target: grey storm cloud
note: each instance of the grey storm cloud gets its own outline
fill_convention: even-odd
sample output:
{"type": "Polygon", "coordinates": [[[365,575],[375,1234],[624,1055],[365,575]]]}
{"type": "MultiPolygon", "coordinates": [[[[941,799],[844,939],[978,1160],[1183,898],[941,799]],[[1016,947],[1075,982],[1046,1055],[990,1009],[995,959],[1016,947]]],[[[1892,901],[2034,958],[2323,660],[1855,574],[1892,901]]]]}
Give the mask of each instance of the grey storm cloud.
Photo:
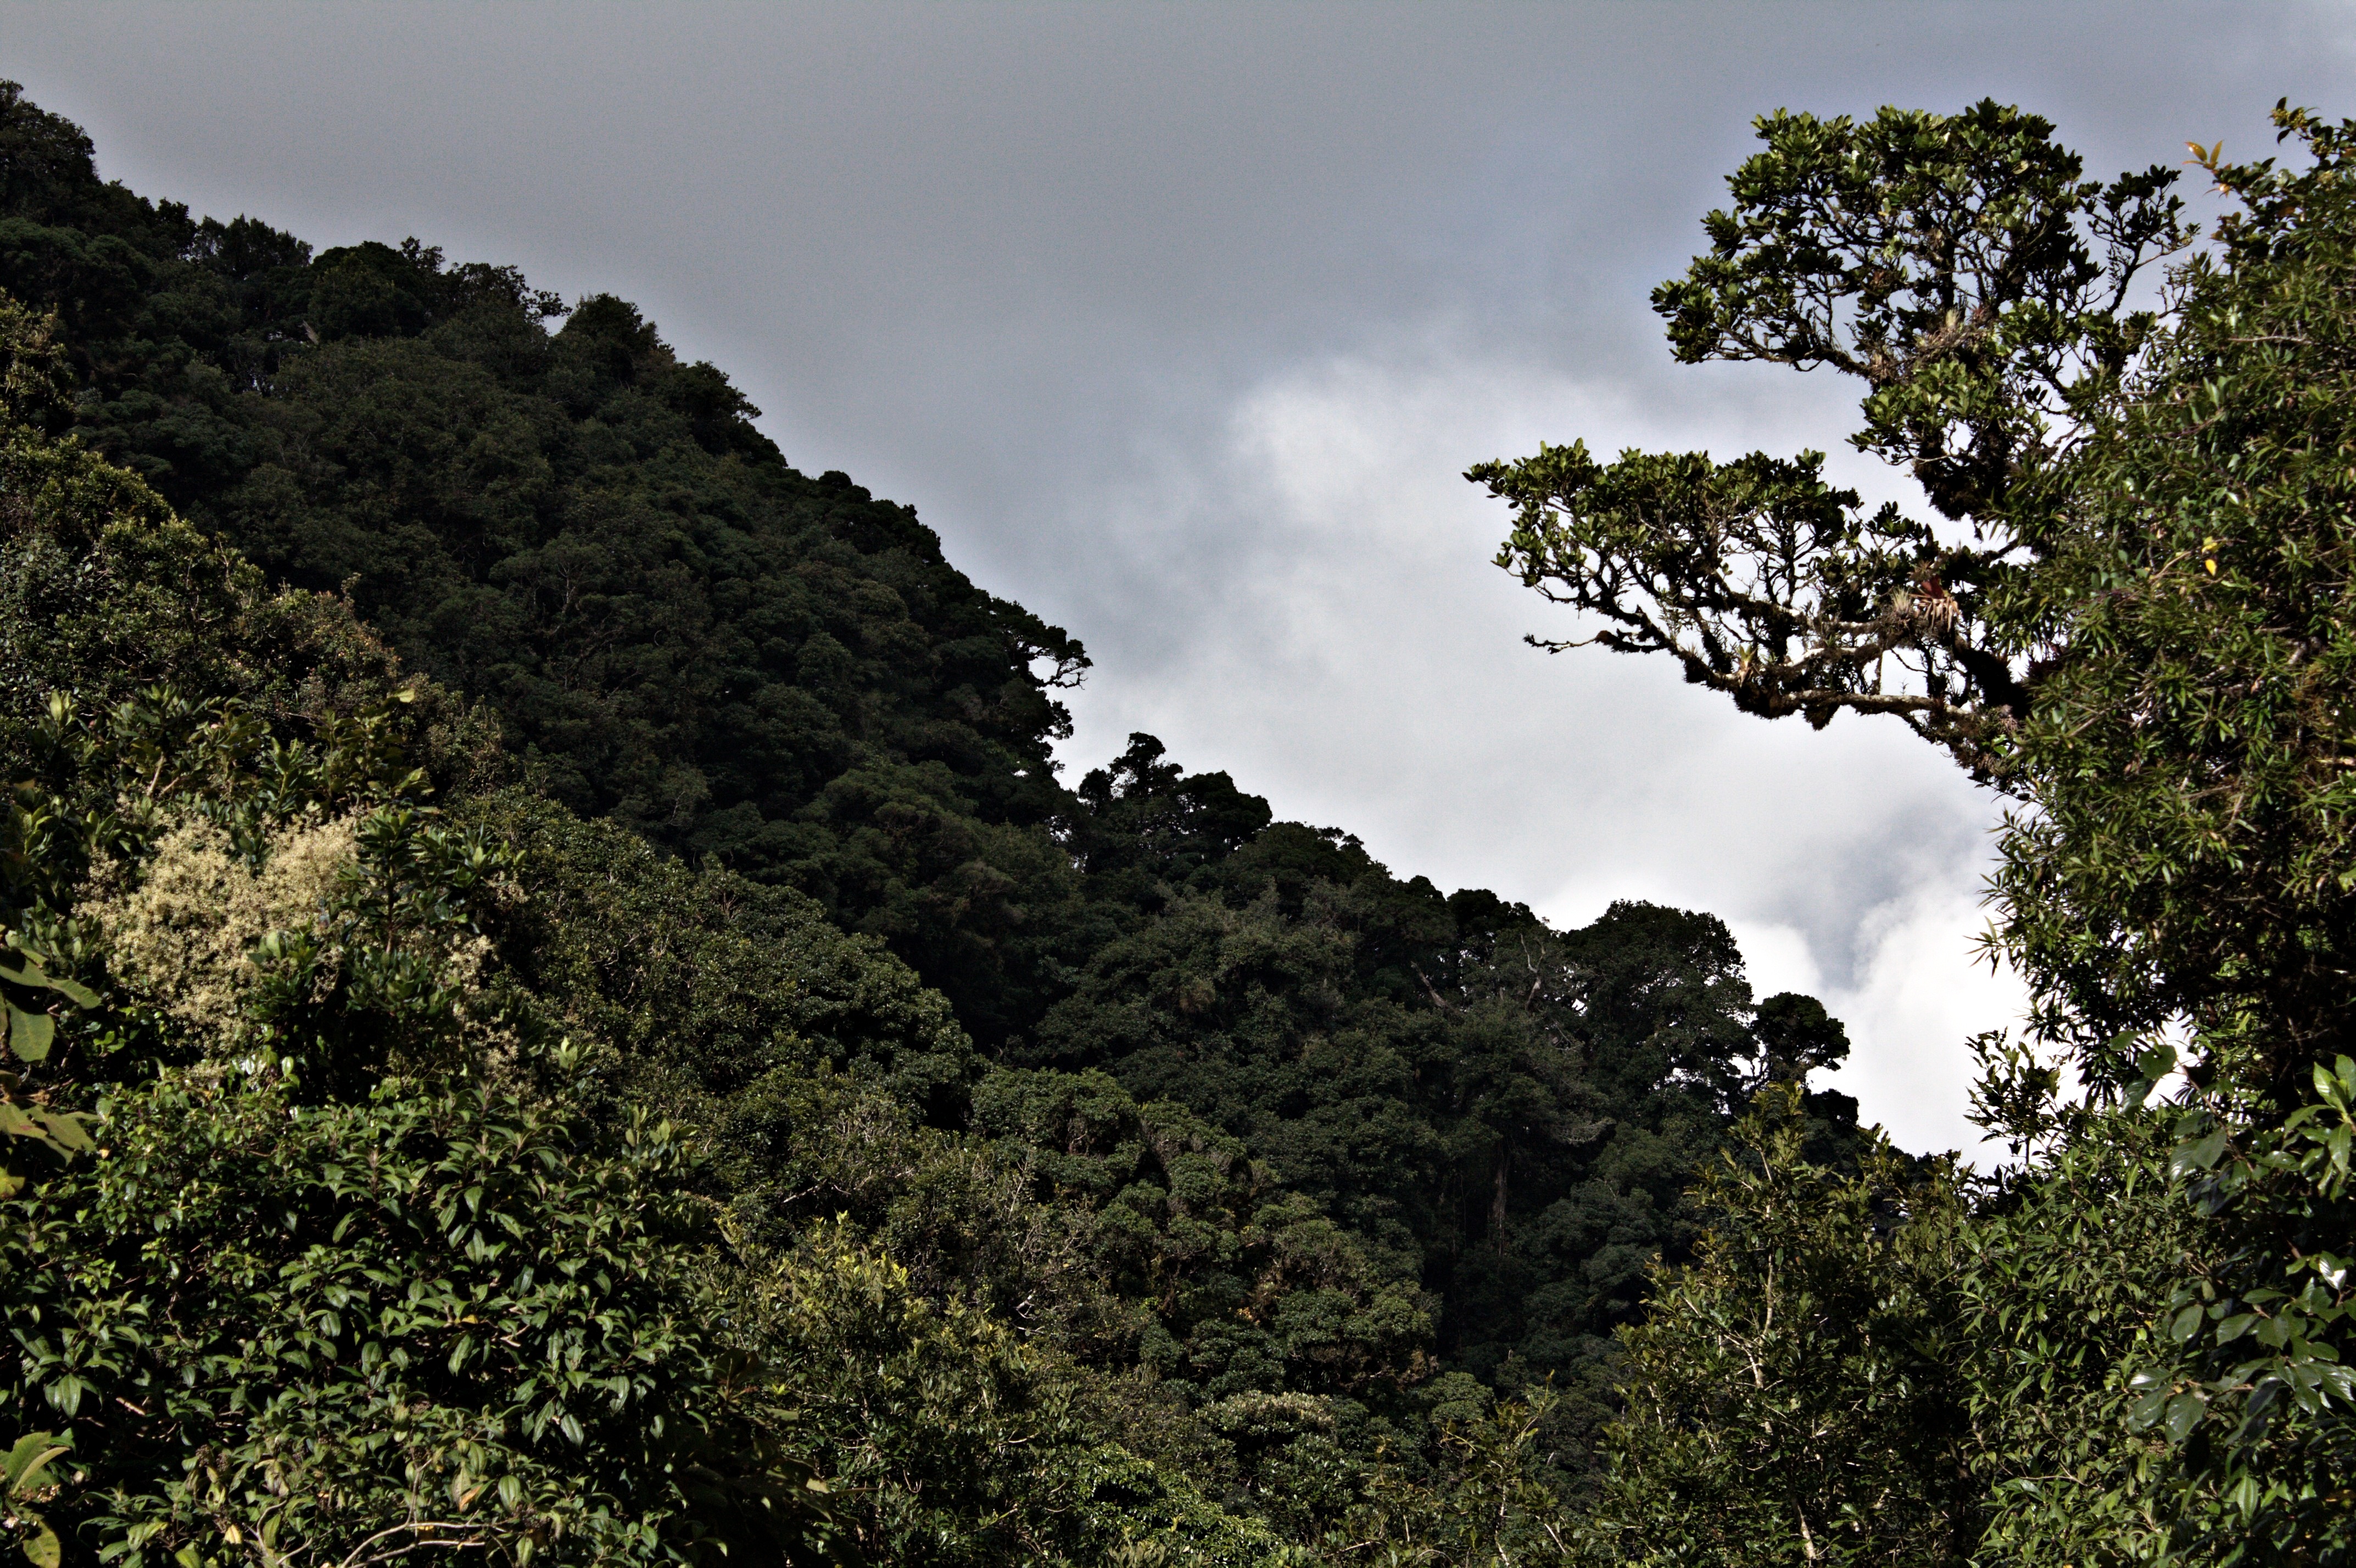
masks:
{"type": "Polygon", "coordinates": [[[1828,378],[1671,366],[1644,297],[1687,258],[1762,111],[1869,113],[1884,102],[1951,110],[1988,95],[2046,113],[2098,174],[2179,158],[2187,138],[2256,151],[2278,96],[2345,114],[2356,10],[2328,5],[237,5],[0,6],[0,69],[92,132],[105,174],[215,216],[252,213],[323,245],[415,235],[457,257],[518,263],[539,286],[632,298],[685,355],[715,360],[754,398],[789,458],[916,505],[971,576],[1073,629],[1097,658],[1065,756],[1082,769],[1149,729],[1189,768],[1226,768],[1288,815],[1349,827],[1399,872],[1494,889],[1570,921],[1632,896],[1717,910],[1736,925],[1762,987],[1816,989],[1860,1040],[1846,1086],[1915,1145],[1961,1143],[1962,1035],[2007,1020],[2018,997],[1968,955],[1995,805],[1896,728],[1842,720],[1823,734],[1745,719],[1639,661],[1529,651],[1523,632],[1564,630],[1487,563],[1502,519],[1456,475],[1470,463],[1581,435],[1597,447],[1826,448],[1849,482],[1903,501],[1906,485],[1843,454],[1850,405],[1828,378]]]}

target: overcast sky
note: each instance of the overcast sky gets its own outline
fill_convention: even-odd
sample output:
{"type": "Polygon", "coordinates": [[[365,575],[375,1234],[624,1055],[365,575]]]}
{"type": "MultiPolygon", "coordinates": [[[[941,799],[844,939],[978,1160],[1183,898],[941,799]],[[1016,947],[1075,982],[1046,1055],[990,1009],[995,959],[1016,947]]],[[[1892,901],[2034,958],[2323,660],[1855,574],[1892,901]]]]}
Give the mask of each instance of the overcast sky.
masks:
{"type": "Polygon", "coordinates": [[[218,217],[248,212],[323,245],[416,235],[461,259],[518,263],[539,286],[633,299],[686,357],[713,359],[767,411],[762,424],[805,471],[838,468],[919,511],[968,573],[1082,636],[1096,661],[1066,756],[1076,774],[1150,730],[1191,770],[1225,768],[1287,816],[1351,829],[1399,874],[1492,888],[1575,923],[1629,896],[1716,911],[1741,935],[1760,989],[1813,989],[1848,1021],[1858,1054],[1835,1081],[1914,1148],[1964,1144],[1965,1035],[2008,1021],[2016,990],[1969,961],[1996,805],[1896,725],[1843,718],[1824,733],[1746,718],[1650,664],[1593,652],[1547,657],[1519,639],[1568,628],[1489,564],[1505,518],[1458,476],[1468,464],[1583,435],[1596,448],[1834,449],[1836,468],[1877,497],[1908,487],[1841,454],[1854,400],[1828,377],[1670,363],[1645,294],[1687,260],[1762,111],[1867,114],[1884,102],[1951,111],[1989,95],[2050,116],[2098,175],[2182,157],[2188,138],[2258,153],[2277,97],[2351,114],[2356,10],[2346,4],[1373,5],[0,5],[0,69],[92,133],[105,175],[218,217]]]}

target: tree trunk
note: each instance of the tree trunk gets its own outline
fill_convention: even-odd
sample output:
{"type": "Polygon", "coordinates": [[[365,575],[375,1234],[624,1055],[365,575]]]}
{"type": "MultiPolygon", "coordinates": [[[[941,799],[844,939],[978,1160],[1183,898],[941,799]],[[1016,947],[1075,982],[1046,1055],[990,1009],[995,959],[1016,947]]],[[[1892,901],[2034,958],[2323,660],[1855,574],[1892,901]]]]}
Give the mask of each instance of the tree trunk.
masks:
{"type": "Polygon", "coordinates": [[[1506,1223],[1508,1191],[1508,1174],[1510,1146],[1505,1140],[1500,1138],[1495,1150],[1494,1167],[1494,1184],[1490,1209],[1489,1226],[1493,1244],[1498,1257],[1503,1260],[1506,1251],[1506,1223]]]}

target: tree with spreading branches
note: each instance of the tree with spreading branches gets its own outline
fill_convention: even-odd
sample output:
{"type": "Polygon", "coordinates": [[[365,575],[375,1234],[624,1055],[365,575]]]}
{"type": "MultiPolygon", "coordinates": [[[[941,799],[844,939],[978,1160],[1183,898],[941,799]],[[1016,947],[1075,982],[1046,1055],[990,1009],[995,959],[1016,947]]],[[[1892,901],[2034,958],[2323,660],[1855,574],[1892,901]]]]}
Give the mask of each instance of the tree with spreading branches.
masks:
{"type": "Polygon", "coordinates": [[[1888,109],[1868,123],[1781,112],[1758,122],[1764,146],[1730,177],[1733,205],[1704,219],[1711,249],[1652,295],[1680,362],[1752,361],[1839,372],[1862,381],[1864,423],[1849,442],[1918,480],[1934,516],[1917,518],[1826,481],[1821,452],[1790,458],[1627,452],[1607,464],[1577,441],[1515,462],[1484,462],[1466,475],[1515,509],[1498,562],[1531,588],[1601,623],[1591,634],[1537,644],[1671,655],[1690,681],[1728,693],[1744,711],[1826,724],[1839,710],[1893,714],[1984,775],[2000,767],[2001,739],[2029,715],[2041,650],[2017,637],[2002,609],[2019,575],[2051,552],[2055,475],[2158,326],[2158,314],[2134,306],[2137,282],[2190,238],[2166,167],[2092,182],[2045,120],[1986,101],[1955,116],[1888,109]]]}
{"type": "MultiPolygon", "coordinates": [[[[1989,940],[2031,989],[2025,1040],[1986,1039],[1978,1115],[2019,1159],[1939,1214],[1945,1279],[1881,1343],[1946,1343],[1944,1397],[1965,1425],[1941,1463],[1948,1542],[1926,1554],[1891,1545],[1885,1512],[1857,1512],[1856,1561],[2346,1563],[2356,1549],[2356,125],[2278,104],[2275,122],[2303,159],[2235,164],[2192,144],[2227,212],[2198,250],[2166,168],[2090,182],[2043,120],[1986,102],[1954,117],[1886,110],[1869,122],[1771,115],[1691,270],[1654,294],[1677,357],[1833,368],[1865,383],[1857,446],[1918,481],[1929,512],[1864,507],[1822,477],[1822,458],[1628,453],[1604,464],[1577,443],[1470,472],[1515,511],[1498,563],[1596,624],[1545,645],[1659,654],[1761,716],[1892,713],[2007,797],[1989,940]]],[[[1660,1561],[1771,1562],[1791,1554],[1773,1533],[1700,1545],[1691,1509],[1739,1459],[1783,1475],[1792,1427],[1766,1420],[1789,1389],[1718,1387],[1708,1403],[1675,1402],[1729,1334],[1799,1334],[1805,1322],[1722,1264],[1762,1226],[1762,1191],[1818,1192],[1821,1206],[1863,1201],[1855,1186],[1781,1182],[1768,1141],[1752,1151],[1762,1179],[1720,1183],[1725,1212],[1698,1274],[1666,1275],[1644,1337],[1604,1527],[1640,1525],[1660,1561]]],[[[1904,1360],[1892,1349],[1794,1376],[1876,1380],[1904,1360]]]]}

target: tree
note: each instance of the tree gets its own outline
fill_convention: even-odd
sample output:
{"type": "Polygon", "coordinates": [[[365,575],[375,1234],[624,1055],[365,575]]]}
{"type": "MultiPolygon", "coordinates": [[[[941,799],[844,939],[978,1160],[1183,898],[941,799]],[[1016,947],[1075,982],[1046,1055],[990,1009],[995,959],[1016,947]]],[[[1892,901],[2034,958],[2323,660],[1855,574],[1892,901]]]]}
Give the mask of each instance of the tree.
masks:
{"type": "Polygon", "coordinates": [[[2268,1561],[2330,1560],[2356,1550],[2356,1519],[2344,1479],[2356,1457],[2356,1207],[2347,1153],[2356,1130],[2356,1036],[2351,1035],[2351,896],[2346,707],[2356,661],[2353,397],[2356,393],[2356,126],[2278,107],[2282,138],[2303,144],[2307,167],[2206,163],[2236,208],[2219,227],[2217,250],[2184,269],[2173,329],[2072,477],[2070,549],[2028,608],[2069,624],[2066,646],[2020,751],[2037,815],[2008,834],[2000,878],[2002,936],[2041,986],[2045,1033],[2068,1042],[2098,1082],[2151,1078],[2174,1051],[2158,1029],[2178,1024],[2190,1081],[2173,1163],[2219,1235],[2215,1256],[2183,1281],[2136,1419],[2180,1445],[2180,1509],[2211,1518],[2209,1546],[2268,1561]]]}
{"type": "Polygon", "coordinates": [[[1692,681],[1730,694],[1745,711],[1826,722],[1838,710],[1894,714],[1984,774],[2000,767],[2000,743],[2029,709],[2033,649],[2000,614],[2008,587],[2049,552],[2042,485],[2156,329],[2154,314],[2126,309],[2138,274],[2187,240],[2166,168],[2092,183],[2044,120],[1987,101],[1955,116],[1886,109],[1867,123],[1781,112],[1757,122],[1765,148],[1730,178],[1736,204],[1705,219],[1712,250],[1652,296],[1680,361],[1751,360],[1838,371],[1865,382],[1864,424],[1851,443],[1911,473],[1948,529],[1889,506],[1867,514],[1856,494],[1821,480],[1822,455],[1625,454],[1599,464],[1581,443],[1468,472],[1516,512],[1497,561],[1538,592],[1606,622],[1588,641],[1616,651],[1671,655],[1692,681]]]}
{"type": "Polygon", "coordinates": [[[1792,1083],[1764,1091],[1696,1197],[1712,1223],[1691,1264],[1659,1268],[1645,1321],[1623,1332],[1625,1408],[1605,1438],[1606,1463],[1583,1539],[1593,1560],[1671,1563],[2121,1564],[2153,1560],[2168,1544],[2168,1443],[2127,1430],[2135,1367],[2162,1343],[2162,1311],[2189,1259],[2202,1259],[2208,1226],[2165,1179],[2169,1118],[2148,1108],[2064,1111],[2046,1157],[1991,1178],[1972,1178],[1946,1159],[1912,1161],[1876,1138],[1848,1170],[1807,1158],[1808,1126],[1792,1083]]]}
{"type": "MultiPolygon", "coordinates": [[[[1546,594],[1603,618],[1602,645],[1676,656],[1690,677],[1762,715],[1893,712],[2020,804],[2002,838],[1995,940],[2032,986],[2031,1040],[2080,1076],[2099,1115],[2055,1107],[2056,1068],[1992,1047],[1985,1114],[2031,1152],[2030,1175],[1986,1195],[1966,1232],[2014,1241],[1976,1250],[1965,1275],[1997,1326],[2015,1323],[2039,1286],[2009,1272],[2021,1238],[2005,1195],[2035,1189],[2040,1224],[2098,1233],[2127,1219],[2069,1173],[2106,1148],[2131,1168],[2108,1179],[2122,1191],[2181,1177],[2185,1230],[2147,1263],[2105,1336],[2112,1375],[2136,1387],[2126,1424],[2169,1445],[2114,1497],[2154,1525],[2146,1544],[2228,1561],[2339,1561],[2355,1543],[2343,1481],[2351,1453],[2351,1105],[2347,706],[2356,610],[2349,596],[2352,129],[2278,106],[2276,122],[2310,158],[2298,171],[2194,155],[2236,205],[2209,248],[2172,269],[2158,313],[2127,308],[2137,270],[2188,241],[2163,169],[2093,186],[2040,121],[1986,103],[1954,118],[1886,111],[1868,125],[1782,114],[1759,122],[1768,148],[1735,176],[1736,209],[1709,218],[1713,251],[1655,295],[1679,355],[1835,366],[1867,381],[1859,448],[1906,465],[1943,523],[1859,510],[1817,478],[1816,461],[1627,454],[1607,468],[1573,447],[1471,473],[1516,508],[1501,562],[1546,594]],[[2179,1060],[2187,1071],[2173,1154],[2133,1112],[2179,1060]],[[2177,1281],[2161,1336],[2152,1286],[2177,1281]]],[[[2065,1400],[2031,1374],[2017,1392],[2115,1423],[2080,1353],[2065,1400]]]]}
{"type": "Polygon", "coordinates": [[[1796,1086],[1765,1091],[1721,1168],[1706,1175],[1697,1197],[1715,1220],[1690,1267],[1663,1272],[1645,1322],[1625,1331],[1627,1406],[1610,1435],[1612,1463],[1589,1540],[1601,1560],[1634,1563],[1961,1564],[1970,1558],[1978,1495],[1968,1468],[1969,1423],[1956,1344],[1954,1228],[1961,1211],[1952,1170],[1937,1163],[1922,1173],[1879,1142],[1855,1177],[1807,1163],[1796,1086]]]}

